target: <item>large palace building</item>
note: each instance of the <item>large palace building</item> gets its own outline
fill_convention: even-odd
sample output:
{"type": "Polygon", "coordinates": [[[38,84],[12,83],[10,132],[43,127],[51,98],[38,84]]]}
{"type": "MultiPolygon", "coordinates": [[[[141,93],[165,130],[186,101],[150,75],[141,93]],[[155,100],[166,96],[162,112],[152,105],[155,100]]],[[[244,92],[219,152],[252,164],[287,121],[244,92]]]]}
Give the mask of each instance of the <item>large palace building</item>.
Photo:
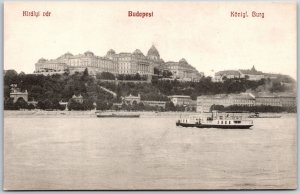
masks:
{"type": "Polygon", "coordinates": [[[41,58],[35,65],[35,72],[33,73],[47,75],[65,73],[63,72],[69,71],[72,75],[72,73],[84,71],[87,68],[90,75],[95,75],[102,72],[109,72],[115,74],[137,74],[151,76],[154,74],[154,68],[157,68],[161,70],[167,70],[172,72],[174,78],[187,81],[195,81],[200,79],[203,74],[198,72],[194,67],[189,64],[183,59],[178,62],[164,62],[155,46],[152,46],[148,51],[146,57],[138,48],[132,53],[124,53],[126,52],[117,53],[111,48],[104,57],[96,56],[93,52],[88,51],[83,54],[74,55],[70,53],[67,53],[61,56],[56,59],[52,59],[48,60],[41,58]]]}

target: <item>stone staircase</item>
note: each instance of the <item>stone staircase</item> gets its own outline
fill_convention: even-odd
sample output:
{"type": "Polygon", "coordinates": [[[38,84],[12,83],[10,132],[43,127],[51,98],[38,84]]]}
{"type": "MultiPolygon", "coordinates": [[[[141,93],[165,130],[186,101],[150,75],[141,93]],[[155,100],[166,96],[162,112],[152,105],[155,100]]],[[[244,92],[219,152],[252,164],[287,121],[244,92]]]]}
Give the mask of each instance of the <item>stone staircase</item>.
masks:
{"type": "Polygon", "coordinates": [[[102,86],[99,86],[100,88],[106,92],[107,92],[113,95],[114,98],[118,97],[116,96],[118,95],[114,92],[102,86]]]}

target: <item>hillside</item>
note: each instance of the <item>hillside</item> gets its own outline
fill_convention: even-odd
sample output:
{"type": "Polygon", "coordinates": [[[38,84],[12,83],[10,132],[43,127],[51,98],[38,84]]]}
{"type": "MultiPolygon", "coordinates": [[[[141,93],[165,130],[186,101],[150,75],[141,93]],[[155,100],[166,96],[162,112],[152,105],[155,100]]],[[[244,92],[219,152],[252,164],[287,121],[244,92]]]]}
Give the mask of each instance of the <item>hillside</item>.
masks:
{"type": "Polygon", "coordinates": [[[47,100],[52,102],[63,101],[67,102],[74,94],[81,94],[85,100],[87,100],[91,103],[100,101],[110,103],[121,102],[121,96],[126,96],[130,94],[135,95],[141,94],[142,100],[146,100],[167,101],[169,95],[190,95],[194,101],[197,96],[210,94],[231,93],[239,93],[248,91],[259,92],[263,91],[272,92],[294,92],[296,84],[295,80],[291,79],[286,79],[281,77],[281,80],[267,80],[263,79],[259,81],[252,81],[245,79],[228,79],[223,82],[212,82],[211,77],[204,77],[198,82],[180,82],[176,80],[160,80],[154,77],[151,83],[147,83],[146,81],[128,82],[103,81],[99,78],[95,78],[87,74],[87,71],[80,73],[76,73],[72,75],[65,74],[48,76],[22,73],[18,74],[13,70],[9,70],[5,72],[4,81],[4,96],[7,101],[9,99],[10,85],[15,84],[23,91],[27,90],[29,94],[29,101],[43,101],[47,100]],[[103,87],[112,91],[117,94],[116,98],[110,93],[100,88],[103,87]],[[281,83],[283,79],[285,82],[281,83]]]}

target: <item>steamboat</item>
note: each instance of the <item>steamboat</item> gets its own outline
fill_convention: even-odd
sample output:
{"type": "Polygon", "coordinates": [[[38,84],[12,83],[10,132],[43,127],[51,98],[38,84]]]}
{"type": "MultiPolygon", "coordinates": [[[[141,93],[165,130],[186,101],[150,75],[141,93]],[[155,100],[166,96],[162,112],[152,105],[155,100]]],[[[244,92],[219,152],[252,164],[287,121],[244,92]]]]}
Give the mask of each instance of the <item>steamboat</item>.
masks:
{"type": "Polygon", "coordinates": [[[178,126],[187,127],[208,128],[212,128],[231,129],[248,129],[253,126],[253,121],[251,120],[247,120],[243,119],[243,116],[238,112],[223,112],[221,113],[216,111],[212,111],[210,116],[204,117],[202,116],[186,118],[182,118],[176,122],[177,127],[178,126]]]}

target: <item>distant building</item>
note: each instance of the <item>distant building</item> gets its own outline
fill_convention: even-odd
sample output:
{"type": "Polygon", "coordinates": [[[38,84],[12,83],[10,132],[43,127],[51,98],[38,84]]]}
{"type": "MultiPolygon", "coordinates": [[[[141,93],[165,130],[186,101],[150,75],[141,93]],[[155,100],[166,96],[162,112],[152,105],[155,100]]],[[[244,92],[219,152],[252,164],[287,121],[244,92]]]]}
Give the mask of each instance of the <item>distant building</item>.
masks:
{"type": "Polygon", "coordinates": [[[118,64],[117,74],[128,74],[132,75],[137,73],[141,75],[153,75],[154,71],[153,67],[151,66],[150,62],[146,56],[138,49],[137,49],[132,53],[125,53],[113,54],[114,51],[112,50],[109,51],[106,56],[110,58],[116,63],[118,64]]]}
{"type": "Polygon", "coordinates": [[[32,106],[37,107],[38,103],[37,101],[28,101],[28,103],[27,101],[28,105],[34,105],[32,106]]]}
{"type": "Polygon", "coordinates": [[[241,78],[242,74],[237,70],[226,70],[217,72],[216,71],[213,81],[218,82],[223,82],[225,78],[226,79],[241,78]]]}
{"type": "Polygon", "coordinates": [[[296,96],[293,94],[288,94],[276,93],[272,94],[258,93],[256,96],[256,105],[274,106],[287,107],[296,107],[297,103],[296,100],[296,96]]]}
{"type": "Polygon", "coordinates": [[[62,100],[58,102],[60,103],[59,104],[64,107],[64,110],[68,110],[68,102],[63,102],[62,100]]]}
{"type": "Polygon", "coordinates": [[[77,95],[74,94],[72,97],[72,99],[78,103],[82,103],[81,104],[83,103],[83,98],[81,94],[77,95]]]}
{"type": "Polygon", "coordinates": [[[47,60],[43,58],[42,58],[38,60],[38,61],[35,65],[35,72],[33,73],[47,75],[58,74],[62,74],[66,72],[67,68],[67,64],[62,61],[56,60],[47,60]]]}
{"type": "Polygon", "coordinates": [[[263,72],[259,71],[256,70],[254,66],[250,69],[252,70],[239,70],[240,74],[241,72],[241,77],[245,78],[249,80],[257,81],[263,79],[265,77],[263,72]]]}
{"type": "Polygon", "coordinates": [[[169,61],[160,66],[160,70],[163,71],[165,71],[166,70],[171,72],[172,73],[172,77],[173,79],[177,79],[180,81],[199,81],[204,75],[204,74],[199,72],[183,58],[179,62],[175,62],[169,61]]]}
{"type": "Polygon", "coordinates": [[[47,60],[42,58],[35,65],[35,71],[34,73],[38,74],[42,74],[55,73],[60,74],[66,72],[68,69],[71,74],[72,74],[76,72],[81,72],[85,70],[87,68],[89,72],[90,75],[96,75],[96,73],[100,73],[105,71],[113,73],[117,73],[117,64],[113,61],[107,58],[95,56],[93,52],[88,51],[83,54],[74,55],[70,53],[66,53],[56,59],[47,60]]]}
{"type": "Polygon", "coordinates": [[[212,95],[208,95],[198,96],[197,99],[197,112],[209,112],[212,105],[221,105],[225,107],[232,106],[230,105],[249,106],[269,106],[290,107],[296,107],[296,97],[292,95],[272,94],[258,94],[254,95],[250,93],[242,93],[240,94],[226,94],[212,95]]]}
{"type": "Polygon", "coordinates": [[[226,94],[212,95],[208,95],[198,96],[197,99],[197,112],[209,112],[212,105],[221,105],[225,107],[233,105],[248,106],[254,106],[255,104],[255,96],[250,93],[242,93],[240,94],[226,94]]]}
{"type": "Polygon", "coordinates": [[[194,110],[198,109],[197,108],[197,100],[191,100],[189,106],[191,108],[194,110]]]}
{"type": "Polygon", "coordinates": [[[257,81],[262,79],[265,78],[265,74],[263,72],[259,71],[256,70],[254,66],[251,69],[243,70],[242,69],[238,70],[227,70],[216,72],[214,77],[213,81],[218,82],[223,82],[227,77],[227,79],[240,78],[244,78],[250,80],[257,81]]]}
{"type": "Polygon", "coordinates": [[[28,102],[28,93],[26,89],[25,92],[22,92],[19,87],[18,89],[16,84],[13,84],[11,85],[10,98],[14,98],[13,99],[14,104],[16,102],[20,99],[22,99],[27,102],[28,102]]]}
{"type": "Polygon", "coordinates": [[[123,101],[127,104],[131,104],[131,105],[135,103],[137,104],[141,102],[141,98],[139,93],[138,96],[134,96],[130,94],[131,95],[123,97],[123,101]]]}
{"type": "Polygon", "coordinates": [[[154,45],[152,45],[152,47],[148,50],[147,54],[147,58],[150,64],[153,68],[159,68],[159,65],[160,67],[163,63],[164,64],[163,58],[162,60],[160,57],[160,55],[158,51],[154,45]]]}
{"type": "Polygon", "coordinates": [[[297,105],[297,103],[296,96],[279,96],[280,102],[281,100],[282,107],[296,107],[297,105]]]}
{"type": "Polygon", "coordinates": [[[146,105],[154,107],[160,107],[165,109],[166,105],[166,101],[142,101],[143,104],[146,105]]]}
{"type": "Polygon", "coordinates": [[[171,95],[173,96],[168,96],[168,97],[172,103],[176,106],[185,106],[190,105],[192,100],[190,96],[180,95],[171,95]]]}
{"type": "Polygon", "coordinates": [[[190,65],[183,59],[181,60],[173,66],[171,62],[166,63],[161,59],[158,51],[154,45],[148,50],[146,57],[138,48],[133,53],[125,52],[117,53],[112,49],[109,50],[104,57],[96,56],[93,52],[87,51],[83,54],[74,55],[68,52],[61,56],[55,59],[45,60],[47,59],[41,58],[35,65],[35,69],[34,73],[37,74],[51,75],[54,74],[62,74],[69,71],[72,75],[76,72],[82,72],[87,68],[90,75],[95,75],[102,72],[109,72],[115,74],[125,74],[130,75],[137,74],[148,76],[149,80],[154,74],[154,68],[160,68],[168,70],[174,72],[174,78],[188,81],[199,80],[203,73],[199,73],[195,68],[190,65]]]}
{"type": "Polygon", "coordinates": [[[273,96],[257,96],[256,99],[255,105],[258,106],[262,106],[260,105],[267,106],[282,106],[282,104],[280,98],[273,96]]]}

